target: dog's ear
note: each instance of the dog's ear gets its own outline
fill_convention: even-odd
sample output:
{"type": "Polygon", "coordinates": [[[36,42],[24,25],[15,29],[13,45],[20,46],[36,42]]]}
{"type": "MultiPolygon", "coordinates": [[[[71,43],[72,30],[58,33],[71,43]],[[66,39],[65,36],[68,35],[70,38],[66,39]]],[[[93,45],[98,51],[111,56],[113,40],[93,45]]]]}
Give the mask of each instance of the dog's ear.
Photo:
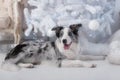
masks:
{"type": "Polygon", "coordinates": [[[78,31],[81,26],[82,28],[82,24],[73,24],[69,26],[71,27],[70,28],[75,35],[78,35],[78,31]]]}
{"type": "Polygon", "coordinates": [[[72,24],[71,26],[70,24],[70,29],[73,30],[78,30],[81,26],[82,28],[82,24],[72,24]]]}
{"type": "Polygon", "coordinates": [[[60,31],[64,28],[62,26],[58,26],[53,28],[52,27],[52,31],[55,31],[57,37],[60,37],[60,31]]]}
{"type": "Polygon", "coordinates": [[[63,29],[63,27],[62,26],[58,26],[53,28],[52,27],[52,31],[59,31],[63,29]]]}

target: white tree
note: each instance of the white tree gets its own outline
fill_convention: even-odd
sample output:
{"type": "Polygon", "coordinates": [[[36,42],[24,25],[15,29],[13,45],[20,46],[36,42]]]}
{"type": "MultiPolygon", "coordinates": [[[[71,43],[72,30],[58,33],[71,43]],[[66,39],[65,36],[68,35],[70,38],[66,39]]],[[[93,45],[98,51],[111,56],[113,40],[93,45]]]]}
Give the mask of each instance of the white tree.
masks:
{"type": "Polygon", "coordinates": [[[26,20],[28,27],[28,28],[25,33],[27,37],[29,35],[33,28],[34,26],[34,32],[37,33],[39,29],[40,32],[42,32],[42,35],[45,36],[53,36],[53,33],[51,32],[51,28],[55,27],[57,25],[64,25],[62,26],[78,23],[82,23],[83,25],[84,31],[86,32],[88,39],[94,42],[98,42],[102,39],[107,37],[107,36],[111,35],[111,29],[110,24],[114,22],[113,18],[113,14],[114,10],[115,0],[28,0],[28,4],[31,6],[37,7],[33,9],[32,8],[31,13],[29,13],[27,8],[25,8],[24,13],[25,11],[26,20]]]}

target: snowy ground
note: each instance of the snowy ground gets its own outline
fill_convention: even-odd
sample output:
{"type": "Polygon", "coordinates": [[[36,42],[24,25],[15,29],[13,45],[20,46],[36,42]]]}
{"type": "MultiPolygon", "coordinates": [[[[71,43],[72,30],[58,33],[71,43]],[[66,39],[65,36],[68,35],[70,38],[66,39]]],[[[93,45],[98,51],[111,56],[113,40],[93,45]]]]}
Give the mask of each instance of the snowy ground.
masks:
{"type": "MultiPolygon", "coordinates": [[[[120,66],[116,65],[112,65],[110,64],[106,61],[93,61],[90,63],[93,63],[97,64],[97,68],[58,68],[48,65],[43,64],[43,65],[36,67],[38,68],[30,69],[23,69],[17,72],[10,72],[2,70],[0,70],[0,80],[120,80],[120,66]]],[[[3,60],[4,56],[3,54],[0,54],[0,63],[3,60]]]]}

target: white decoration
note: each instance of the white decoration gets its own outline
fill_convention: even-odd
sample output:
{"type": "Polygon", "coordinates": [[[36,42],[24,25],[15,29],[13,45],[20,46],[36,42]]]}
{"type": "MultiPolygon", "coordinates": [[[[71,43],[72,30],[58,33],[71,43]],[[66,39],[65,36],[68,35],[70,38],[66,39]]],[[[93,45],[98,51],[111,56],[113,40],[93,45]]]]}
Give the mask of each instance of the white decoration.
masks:
{"type": "Polygon", "coordinates": [[[51,31],[52,28],[56,26],[56,24],[50,16],[46,16],[41,22],[39,26],[39,29],[42,33],[44,37],[46,35],[50,37],[51,36],[53,36],[53,33],[51,31]],[[41,30],[41,28],[42,28],[42,29],[41,30]]]}
{"type": "Polygon", "coordinates": [[[115,64],[120,64],[120,37],[119,33],[120,35],[120,30],[116,31],[110,40],[109,51],[108,59],[110,63],[115,64]]]}
{"type": "Polygon", "coordinates": [[[97,12],[94,6],[86,5],[86,10],[87,10],[93,14],[96,14],[97,12]]]}
{"type": "Polygon", "coordinates": [[[113,41],[110,45],[110,53],[108,57],[109,62],[115,64],[120,64],[120,42],[118,41],[113,41]]]}
{"type": "Polygon", "coordinates": [[[34,7],[31,11],[28,11],[32,13],[23,13],[29,17],[26,17],[26,22],[28,26],[28,28],[25,32],[26,35],[28,36],[33,29],[35,34],[36,33],[39,31],[41,32],[43,36],[53,36],[53,34],[50,29],[56,25],[67,25],[67,26],[71,24],[81,23],[83,24],[84,32],[85,30],[87,34],[86,34],[90,40],[94,42],[95,41],[97,40],[99,42],[98,40],[99,38],[103,40],[104,40],[104,38],[111,34],[111,23],[113,23],[114,22],[113,17],[114,6],[115,0],[109,0],[111,1],[105,0],[28,0],[28,4],[31,6],[35,6],[34,7]],[[94,31],[98,30],[97,31],[97,32],[94,31]]]}
{"type": "Polygon", "coordinates": [[[90,28],[88,29],[94,30],[94,31],[99,29],[100,25],[98,21],[96,20],[91,20],[89,23],[88,27],[90,28]]]}
{"type": "Polygon", "coordinates": [[[33,28],[33,25],[31,23],[31,19],[29,18],[31,18],[27,8],[24,9],[24,14],[26,21],[27,26],[28,24],[28,28],[25,32],[25,36],[29,36],[33,28]]]}

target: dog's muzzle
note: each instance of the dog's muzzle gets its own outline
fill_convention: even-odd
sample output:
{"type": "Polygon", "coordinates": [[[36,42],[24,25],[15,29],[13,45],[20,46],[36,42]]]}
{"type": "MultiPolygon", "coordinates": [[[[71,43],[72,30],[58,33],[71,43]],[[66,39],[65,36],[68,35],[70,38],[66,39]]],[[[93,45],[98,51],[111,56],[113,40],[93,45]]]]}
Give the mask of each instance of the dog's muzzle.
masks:
{"type": "Polygon", "coordinates": [[[72,42],[69,44],[64,44],[64,49],[67,50],[69,49],[72,43],[72,42]]]}

